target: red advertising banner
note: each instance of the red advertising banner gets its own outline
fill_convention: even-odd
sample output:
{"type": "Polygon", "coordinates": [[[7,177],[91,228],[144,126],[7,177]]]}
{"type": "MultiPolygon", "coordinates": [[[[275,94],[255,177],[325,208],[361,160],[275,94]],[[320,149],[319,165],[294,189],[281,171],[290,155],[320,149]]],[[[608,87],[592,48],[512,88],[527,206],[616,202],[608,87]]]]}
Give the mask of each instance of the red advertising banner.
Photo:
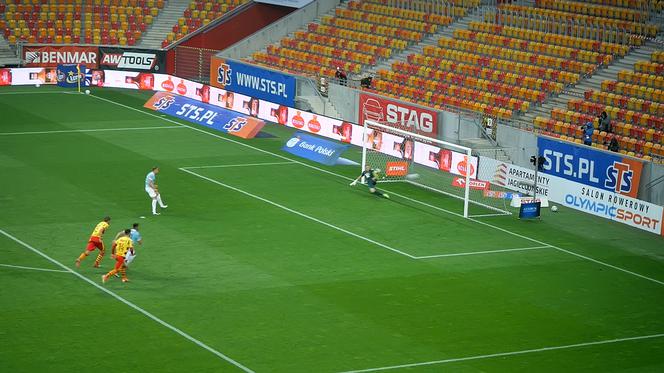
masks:
{"type": "Polygon", "coordinates": [[[403,130],[434,138],[436,138],[438,132],[437,123],[438,117],[436,111],[431,110],[412,105],[401,101],[386,99],[382,97],[364,93],[360,93],[359,116],[358,120],[359,124],[363,125],[365,120],[371,120],[403,130]]]}
{"type": "Polygon", "coordinates": [[[403,176],[407,175],[408,171],[408,162],[398,161],[394,161],[396,162],[387,162],[386,164],[386,168],[385,172],[387,176],[403,176]]]}
{"type": "MultiPolygon", "coordinates": [[[[490,185],[490,183],[488,182],[474,179],[470,179],[470,189],[479,190],[488,190],[490,185]]],[[[465,188],[466,179],[461,177],[455,177],[452,182],[452,186],[458,187],[461,188],[465,188]]]]}
{"type": "Polygon", "coordinates": [[[11,69],[7,68],[2,68],[4,69],[0,69],[0,86],[11,85],[12,85],[12,78],[11,69]]]}
{"type": "Polygon", "coordinates": [[[85,47],[63,46],[43,46],[39,47],[31,46],[27,46],[23,48],[23,57],[26,62],[24,66],[31,67],[56,67],[60,64],[82,64],[89,68],[97,68],[99,60],[99,52],[98,47],[85,47]]]}

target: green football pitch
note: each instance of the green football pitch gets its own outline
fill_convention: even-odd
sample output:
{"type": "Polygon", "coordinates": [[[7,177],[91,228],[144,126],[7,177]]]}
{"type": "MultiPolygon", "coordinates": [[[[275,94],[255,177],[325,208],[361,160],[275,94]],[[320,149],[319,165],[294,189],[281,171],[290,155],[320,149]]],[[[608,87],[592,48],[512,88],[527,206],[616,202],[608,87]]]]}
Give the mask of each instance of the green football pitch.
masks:
{"type": "MultiPolygon", "coordinates": [[[[519,221],[514,215],[463,219],[461,201],[404,184],[387,184],[391,200],[374,197],[364,187],[347,185],[359,171],[359,166],[323,166],[290,156],[279,149],[294,130],[269,124],[263,130],[270,135],[247,141],[165,117],[142,108],[150,93],[103,89],[84,96],[52,87],[0,88],[0,372],[301,372],[396,371],[419,372],[664,372],[664,241],[661,237],[564,208],[557,213],[545,211],[541,221],[519,221]],[[120,230],[137,221],[145,241],[128,272],[129,284],[114,278],[102,286],[100,276],[113,267],[109,254],[99,268],[92,268],[94,256],[88,257],[80,268],[73,266],[95,224],[105,215],[113,217],[105,244],[120,230]],[[156,164],[162,169],[157,181],[168,208],[153,218],[144,185],[145,174],[156,164]]],[[[357,160],[360,149],[351,149],[346,156],[357,160]]]]}

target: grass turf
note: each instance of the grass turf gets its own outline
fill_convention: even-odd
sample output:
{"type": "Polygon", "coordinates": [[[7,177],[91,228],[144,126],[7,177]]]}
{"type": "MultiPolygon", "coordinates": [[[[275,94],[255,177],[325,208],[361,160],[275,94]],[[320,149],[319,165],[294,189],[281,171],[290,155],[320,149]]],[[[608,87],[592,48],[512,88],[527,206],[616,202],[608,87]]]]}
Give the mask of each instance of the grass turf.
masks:
{"type": "MultiPolygon", "coordinates": [[[[145,242],[129,272],[129,285],[113,279],[104,287],[256,372],[334,372],[478,356],[664,333],[664,282],[662,239],[626,226],[565,209],[556,214],[546,213],[541,221],[522,222],[510,216],[466,220],[443,211],[461,212],[461,202],[402,184],[385,187],[412,199],[394,196],[390,201],[371,196],[362,187],[348,188],[348,180],[319,170],[354,178],[359,167],[345,166],[310,168],[308,162],[246,167],[188,169],[199,176],[179,170],[188,167],[289,161],[266,152],[286,155],[279,150],[292,130],[270,124],[264,129],[275,137],[247,141],[181,127],[163,117],[141,113],[147,93],[96,89],[93,97],[58,93],[58,88],[0,88],[0,228],[71,268],[93,226],[106,214],[114,217],[107,237],[138,220],[145,242]],[[149,216],[149,202],[142,185],[146,172],[156,163],[162,170],[157,179],[169,208],[160,217],[149,216]],[[579,257],[555,248],[415,260],[388,248],[414,256],[437,255],[540,246],[544,243],[587,257],[579,257]],[[589,258],[632,272],[621,271],[593,261],[589,258]]],[[[70,273],[37,271],[1,266],[0,369],[4,371],[120,371],[203,372],[236,371],[240,368],[214,355],[70,273]]],[[[401,368],[415,372],[461,371],[663,371],[664,337],[401,368]]],[[[63,269],[0,234],[1,264],[52,269],[63,269]]],[[[96,283],[113,263],[106,257],[100,270],[91,268],[93,257],[89,257],[78,272],[96,283]]],[[[359,150],[352,149],[349,156],[356,159],[359,150]]]]}

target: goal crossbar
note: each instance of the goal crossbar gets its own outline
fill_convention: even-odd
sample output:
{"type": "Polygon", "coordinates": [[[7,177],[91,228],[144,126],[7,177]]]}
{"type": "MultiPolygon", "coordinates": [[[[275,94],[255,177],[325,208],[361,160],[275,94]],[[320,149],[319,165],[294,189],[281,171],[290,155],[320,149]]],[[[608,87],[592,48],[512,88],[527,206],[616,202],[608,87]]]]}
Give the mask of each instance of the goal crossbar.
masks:
{"type": "MultiPolygon", "coordinates": [[[[463,217],[470,217],[469,204],[473,204],[496,212],[495,214],[485,214],[481,216],[511,214],[508,211],[471,199],[471,186],[478,174],[479,157],[473,157],[471,148],[418,134],[370,120],[364,120],[363,132],[362,169],[369,163],[368,156],[381,157],[380,164],[387,161],[408,162],[409,170],[414,166],[424,169],[428,169],[435,179],[439,173],[440,179],[436,183],[447,182],[460,184],[452,187],[458,190],[462,187],[463,191],[460,195],[436,186],[429,185],[416,178],[411,178],[407,176],[419,176],[419,174],[408,174],[401,178],[384,180],[388,182],[405,182],[412,185],[459,199],[463,201],[463,217]]],[[[386,170],[386,178],[390,171],[386,170]]]]}

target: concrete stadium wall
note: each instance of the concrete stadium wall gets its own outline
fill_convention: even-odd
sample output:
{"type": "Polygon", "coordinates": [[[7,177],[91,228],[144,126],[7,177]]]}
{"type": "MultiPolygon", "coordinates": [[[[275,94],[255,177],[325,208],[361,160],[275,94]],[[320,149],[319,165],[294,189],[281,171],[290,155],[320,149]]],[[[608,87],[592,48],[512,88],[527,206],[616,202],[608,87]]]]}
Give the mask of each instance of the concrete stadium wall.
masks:
{"type": "Polygon", "coordinates": [[[293,8],[261,3],[252,3],[247,9],[215,27],[200,33],[194,36],[180,45],[184,46],[220,50],[225,49],[262,29],[296,10],[293,8]]]}
{"type": "Polygon", "coordinates": [[[293,12],[279,20],[241,40],[227,48],[217,55],[221,57],[240,59],[248,56],[257,51],[263,50],[267,44],[277,43],[284,37],[293,32],[303,27],[308,23],[325,14],[336,7],[340,2],[340,0],[316,0],[304,7],[293,12]]]}

